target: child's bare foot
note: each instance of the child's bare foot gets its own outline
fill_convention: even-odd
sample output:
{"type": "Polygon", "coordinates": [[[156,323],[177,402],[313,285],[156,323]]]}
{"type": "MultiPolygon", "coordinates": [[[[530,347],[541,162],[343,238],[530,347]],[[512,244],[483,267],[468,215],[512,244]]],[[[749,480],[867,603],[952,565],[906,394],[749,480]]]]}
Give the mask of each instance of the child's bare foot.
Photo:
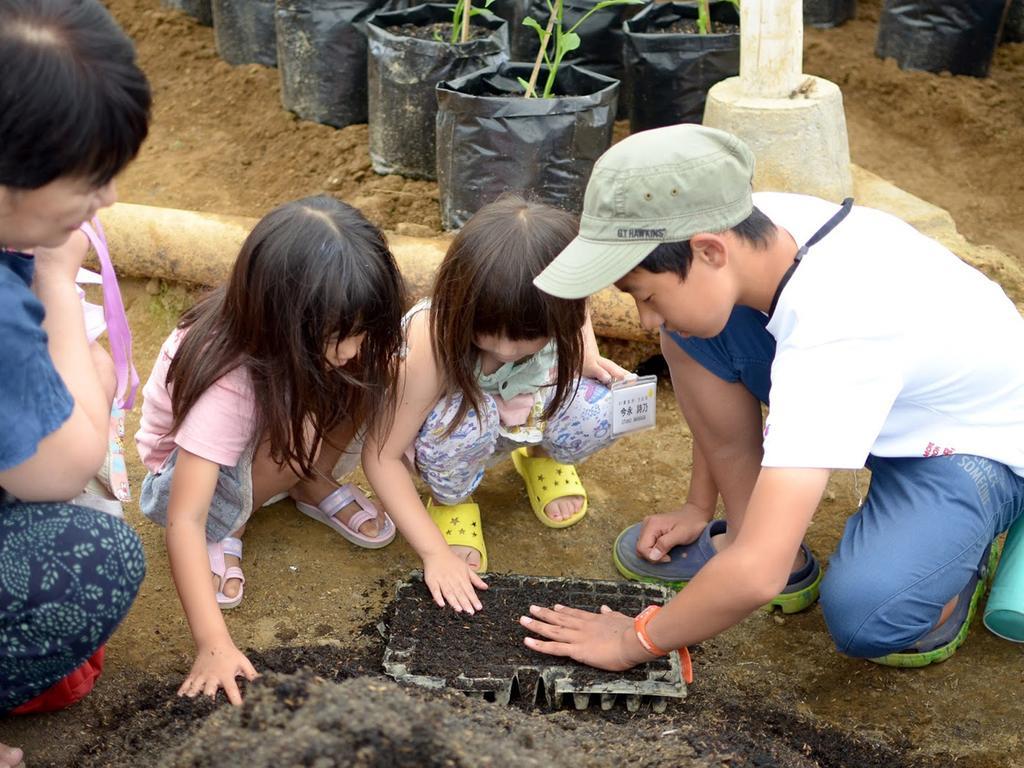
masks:
{"type": "Polygon", "coordinates": [[[15,768],[23,764],[24,752],[19,748],[13,747],[0,743],[0,768],[15,768]]]}
{"type": "Polygon", "coordinates": [[[461,559],[465,560],[474,571],[478,571],[481,563],[481,556],[479,551],[471,547],[456,545],[452,545],[451,550],[461,559]]]}
{"type": "MultiPolygon", "coordinates": [[[[545,514],[552,520],[558,522],[568,519],[577,514],[583,506],[584,496],[573,495],[556,498],[547,504],[544,509],[545,514]]],[[[542,448],[538,446],[533,446],[528,449],[528,456],[539,458],[550,458],[549,454],[542,448]]]]}
{"type": "MultiPolygon", "coordinates": [[[[237,597],[242,587],[242,583],[241,579],[235,578],[229,578],[225,579],[222,585],[220,576],[216,573],[212,573],[213,586],[215,592],[221,592],[225,597],[232,598],[237,597]]],[[[224,564],[225,572],[233,567],[241,568],[241,559],[239,556],[224,552],[224,564]]],[[[231,538],[240,539],[244,533],[245,525],[231,534],[231,538]]]]}
{"type": "MultiPolygon", "coordinates": [[[[219,576],[214,573],[213,578],[215,590],[220,590],[227,598],[233,598],[238,595],[242,584],[241,580],[234,578],[228,578],[221,588],[219,576]]],[[[226,568],[237,567],[241,567],[241,559],[232,555],[225,553],[224,560],[226,568]]]]}
{"type": "MultiPolygon", "coordinates": [[[[328,496],[336,490],[339,486],[320,477],[316,477],[297,484],[289,493],[297,501],[316,507],[328,496]]],[[[361,524],[358,529],[359,534],[372,538],[378,536],[381,530],[380,520],[384,511],[377,501],[376,505],[381,514],[378,518],[372,518],[361,524]]],[[[353,501],[334,514],[332,518],[348,527],[349,522],[360,509],[358,503],[353,501]]]]}
{"type": "Polygon", "coordinates": [[[585,499],[581,496],[566,496],[554,500],[548,503],[544,509],[546,515],[551,519],[558,522],[568,519],[579,512],[585,499]]]}
{"type": "Polygon", "coordinates": [[[471,569],[478,572],[486,565],[484,552],[486,551],[478,507],[468,498],[460,504],[446,505],[440,504],[431,499],[427,504],[428,512],[452,551],[458,558],[466,562],[471,569]],[[481,543],[479,549],[474,546],[477,542],[481,543]]]}

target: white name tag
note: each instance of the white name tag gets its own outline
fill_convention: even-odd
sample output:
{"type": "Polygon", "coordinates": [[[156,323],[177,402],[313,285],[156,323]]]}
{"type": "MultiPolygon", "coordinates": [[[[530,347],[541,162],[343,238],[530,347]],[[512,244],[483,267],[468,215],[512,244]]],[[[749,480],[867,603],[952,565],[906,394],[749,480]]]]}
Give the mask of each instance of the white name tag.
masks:
{"type": "Polygon", "coordinates": [[[654,427],[656,422],[656,407],[657,377],[653,375],[636,377],[612,384],[612,431],[615,437],[654,427]]]}

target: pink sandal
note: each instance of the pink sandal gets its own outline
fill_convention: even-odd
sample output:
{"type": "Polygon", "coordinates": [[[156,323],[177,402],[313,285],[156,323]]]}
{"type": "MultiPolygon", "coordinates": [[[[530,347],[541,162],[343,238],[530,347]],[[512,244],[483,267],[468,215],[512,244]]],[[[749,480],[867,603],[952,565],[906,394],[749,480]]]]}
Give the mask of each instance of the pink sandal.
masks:
{"type": "Polygon", "coordinates": [[[396,528],[390,517],[385,513],[383,526],[377,536],[371,537],[359,532],[360,526],[370,520],[378,518],[378,510],[359,488],[352,484],[346,484],[341,486],[326,497],[316,506],[296,501],[296,507],[304,514],[332,528],[350,542],[363,548],[374,549],[384,547],[392,541],[396,534],[396,528]],[[347,525],[339,521],[334,515],[354,501],[361,508],[352,516],[347,525]]]}
{"type": "Polygon", "coordinates": [[[226,567],[225,554],[242,559],[242,543],[240,539],[232,537],[227,537],[220,541],[207,544],[211,572],[220,578],[220,587],[216,593],[216,599],[219,607],[223,610],[227,610],[237,607],[243,599],[245,578],[241,568],[236,566],[226,567]],[[238,595],[229,598],[221,591],[226,582],[235,579],[240,580],[238,595]]]}

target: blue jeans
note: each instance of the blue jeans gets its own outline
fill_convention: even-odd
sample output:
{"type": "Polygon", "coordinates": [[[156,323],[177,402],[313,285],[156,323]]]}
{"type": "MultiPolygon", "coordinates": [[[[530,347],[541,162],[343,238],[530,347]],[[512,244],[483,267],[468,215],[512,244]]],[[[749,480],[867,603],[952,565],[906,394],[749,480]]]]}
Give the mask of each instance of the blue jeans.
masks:
{"type": "MultiPolygon", "coordinates": [[[[1024,479],[1002,464],[979,456],[956,455],[932,457],[886,458],[869,455],[867,465],[873,477],[863,506],[849,518],[821,585],[821,603],[826,624],[839,650],[851,656],[871,658],[906,649],[936,625],[943,606],[963,590],[980,563],[985,548],[1024,513],[1024,479]]],[[[737,307],[720,336],[706,340],[669,335],[693,359],[723,380],[743,383],[762,403],[768,403],[775,339],[765,330],[766,316],[749,308],[737,307]]]]}
{"type": "Polygon", "coordinates": [[[84,663],[110,636],[132,604],[144,576],[145,568],[142,545],[134,531],[122,521],[94,510],[64,503],[0,503],[0,714],[34,698],[84,663]]]}

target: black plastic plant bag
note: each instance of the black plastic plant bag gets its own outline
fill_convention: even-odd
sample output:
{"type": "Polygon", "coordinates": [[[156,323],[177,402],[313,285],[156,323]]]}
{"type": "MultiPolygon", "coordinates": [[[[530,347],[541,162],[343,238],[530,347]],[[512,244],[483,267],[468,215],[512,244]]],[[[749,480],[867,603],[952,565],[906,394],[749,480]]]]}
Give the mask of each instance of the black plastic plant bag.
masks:
{"type": "Polygon", "coordinates": [[[900,68],[986,77],[988,73],[1000,32],[1007,0],[886,0],[880,18],[875,54],[881,58],[895,58],[900,68]]]}
{"type": "Polygon", "coordinates": [[[253,63],[274,68],[277,64],[274,15],[275,9],[275,0],[212,0],[212,13],[217,53],[228,63],[234,66],[253,63]]]}
{"type": "Polygon", "coordinates": [[[530,55],[531,49],[535,55],[539,45],[539,40],[534,30],[523,25],[524,19],[530,15],[530,8],[531,0],[494,0],[487,10],[508,22],[508,30],[510,50],[510,55],[513,60],[523,60],[530,55]]]}
{"type": "MultiPolygon", "coordinates": [[[[697,19],[697,7],[691,3],[674,2],[647,6],[640,14],[625,23],[624,61],[626,70],[623,88],[628,92],[631,133],[679,123],[701,123],[708,90],[717,82],[739,74],[740,33],[698,35],[694,33],[658,32],[653,30],[668,28],[681,21],[697,19]]],[[[739,26],[739,17],[731,1],[721,0],[711,4],[711,18],[716,22],[739,26]]]]}
{"type": "Polygon", "coordinates": [[[507,63],[438,84],[437,167],[443,227],[451,229],[462,227],[474,212],[506,191],[517,191],[578,215],[582,207],[583,194],[595,161],[610,146],[619,88],[618,81],[573,65],[562,65],[557,73],[554,91],[556,99],[525,98],[517,78],[529,79],[531,67],[526,64],[507,63]]]}
{"type": "Polygon", "coordinates": [[[1020,42],[1024,41],[1024,0],[1011,0],[1003,30],[1002,42],[1020,42]]]}
{"type": "Polygon", "coordinates": [[[186,14],[196,19],[201,25],[208,26],[212,26],[213,22],[211,0],[162,0],[162,4],[167,7],[183,11],[186,14]]]}
{"type": "Polygon", "coordinates": [[[451,23],[453,5],[431,3],[397,11],[377,13],[367,25],[369,52],[368,74],[369,92],[369,145],[371,162],[375,171],[382,174],[396,173],[407,177],[436,179],[436,125],[437,103],[435,88],[439,81],[455,79],[469,73],[496,65],[508,59],[508,36],[506,21],[489,13],[474,14],[472,22],[474,28],[487,28],[488,36],[453,45],[446,40],[423,39],[391,33],[387,28],[408,24],[425,27],[435,23],[451,23]]]}
{"type": "Polygon", "coordinates": [[[854,17],[856,10],[856,0],[803,0],[803,18],[805,25],[823,28],[835,27],[854,17]]]}
{"type": "Polygon", "coordinates": [[[366,122],[368,113],[366,23],[375,12],[390,5],[386,0],[279,0],[277,14],[277,48],[282,87],[281,92],[283,106],[304,119],[337,127],[366,122]]]}

